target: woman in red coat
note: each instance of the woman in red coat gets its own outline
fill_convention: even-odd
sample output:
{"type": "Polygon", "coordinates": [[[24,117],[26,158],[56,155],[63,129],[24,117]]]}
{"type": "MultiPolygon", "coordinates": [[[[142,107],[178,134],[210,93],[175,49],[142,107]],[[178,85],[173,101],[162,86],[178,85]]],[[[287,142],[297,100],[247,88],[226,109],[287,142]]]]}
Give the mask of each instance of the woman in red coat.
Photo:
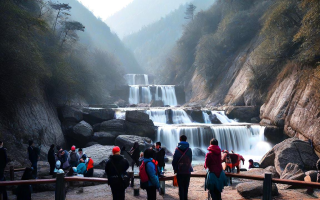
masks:
{"type": "Polygon", "coordinates": [[[210,190],[210,193],[213,200],[220,200],[221,198],[221,194],[222,190],[227,184],[227,180],[221,164],[222,163],[221,154],[221,150],[219,146],[218,147],[218,142],[214,137],[210,142],[210,146],[208,147],[208,151],[210,151],[206,154],[204,168],[208,169],[208,173],[206,181],[206,188],[210,190]]]}

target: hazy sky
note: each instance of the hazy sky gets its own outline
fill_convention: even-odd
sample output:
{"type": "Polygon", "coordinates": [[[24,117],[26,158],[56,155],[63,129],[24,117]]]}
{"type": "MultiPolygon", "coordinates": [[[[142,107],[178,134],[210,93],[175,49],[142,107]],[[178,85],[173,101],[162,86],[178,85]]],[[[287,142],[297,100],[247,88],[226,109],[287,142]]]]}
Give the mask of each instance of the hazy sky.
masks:
{"type": "Polygon", "coordinates": [[[95,16],[102,18],[102,20],[105,20],[106,19],[133,1],[134,0],[77,0],[79,1],[84,5],[91,11],[93,12],[95,16]]]}

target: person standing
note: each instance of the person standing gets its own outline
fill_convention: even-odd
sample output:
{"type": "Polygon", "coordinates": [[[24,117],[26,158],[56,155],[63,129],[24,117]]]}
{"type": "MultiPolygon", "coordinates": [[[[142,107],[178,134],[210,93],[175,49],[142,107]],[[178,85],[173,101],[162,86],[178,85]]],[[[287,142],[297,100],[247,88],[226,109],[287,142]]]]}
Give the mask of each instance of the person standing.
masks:
{"type": "MultiPolygon", "coordinates": [[[[4,181],[6,180],[4,174],[4,170],[8,162],[8,160],[6,150],[3,146],[3,142],[1,140],[0,142],[0,181],[4,181]]],[[[6,186],[0,186],[0,196],[1,198],[1,194],[3,198],[1,199],[6,200],[8,199],[7,195],[6,186]]]]}
{"type": "Polygon", "coordinates": [[[38,151],[34,145],[33,139],[29,141],[28,153],[29,159],[32,165],[33,174],[33,178],[36,179],[37,177],[37,164],[39,156],[38,151]]]}
{"type": "Polygon", "coordinates": [[[204,168],[209,170],[208,171],[205,187],[210,191],[211,196],[213,200],[221,200],[221,194],[222,190],[227,184],[227,179],[224,172],[222,168],[222,165],[221,150],[218,145],[218,141],[214,138],[210,141],[210,145],[208,148],[208,153],[206,154],[204,168]]]}
{"type": "MultiPolygon", "coordinates": [[[[152,149],[146,149],[144,152],[144,159],[142,164],[140,167],[140,169],[144,166],[145,171],[147,175],[148,179],[147,185],[145,189],[146,189],[147,193],[147,199],[150,200],[156,200],[156,190],[159,190],[160,186],[158,174],[158,170],[156,165],[152,157],[154,153],[152,149]]],[[[140,173],[142,173],[141,170],[140,173]]]]}
{"type": "Polygon", "coordinates": [[[55,145],[53,143],[50,147],[49,151],[48,152],[48,160],[50,167],[50,175],[54,175],[53,174],[55,167],[56,162],[55,160],[55,156],[54,149],[55,145]]]}
{"type": "Polygon", "coordinates": [[[139,144],[138,142],[134,142],[134,144],[132,148],[130,149],[129,154],[130,154],[132,159],[133,159],[132,166],[132,172],[134,169],[134,164],[138,165],[136,166],[139,167],[139,161],[140,153],[139,144]]]}
{"type": "Polygon", "coordinates": [[[164,156],[165,158],[165,150],[161,148],[161,142],[157,142],[155,146],[154,153],[155,151],[154,158],[154,159],[158,161],[158,165],[160,169],[160,174],[163,174],[164,169],[165,165],[164,156]]]}
{"type": "Polygon", "coordinates": [[[77,167],[79,159],[80,159],[79,155],[75,152],[76,148],[77,147],[73,146],[71,147],[71,151],[68,157],[68,160],[71,167],[77,167]]]}
{"type": "Polygon", "coordinates": [[[175,173],[177,174],[177,178],[179,189],[179,194],[180,200],[187,200],[188,198],[188,189],[190,181],[190,176],[193,169],[191,165],[192,159],[192,151],[189,147],[189,143],[187,142],[187,138],[185,135],[181,135],[180,138],[180,142],[175,150],[173,157],[172,165],[175,173]]]}
{"type": "Polygon", "coordinates": [[[122,177],[119,177],[119,175],[122,176],[127,174],[126,170],[127,171],[129,167],[129,162],[121,155],[120,154],[120,148],[117,146],[115,146],[112,151],[112,155],[111,155],[106,163],[105,170],[106,173],[108,178],[108,184],[110,185],[113,197],[113,200],[124,200],[125,198],[125,190],[126,188],[122,180],[122,177]]]}

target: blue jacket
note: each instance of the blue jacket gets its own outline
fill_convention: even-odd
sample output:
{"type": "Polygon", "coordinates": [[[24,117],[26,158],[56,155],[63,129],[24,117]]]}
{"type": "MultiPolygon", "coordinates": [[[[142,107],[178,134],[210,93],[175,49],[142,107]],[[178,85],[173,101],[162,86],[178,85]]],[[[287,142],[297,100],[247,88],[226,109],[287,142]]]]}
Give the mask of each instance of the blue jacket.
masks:
{"type": "Polygon", "coordinates": [[[224,186],[227,186],[227,179],[223,170],[222,170],[218,179],[217,177],[214,173],[210,172],[207,175],[205,183],[205,188],[209,190],[213,190],[216,189],[221,192],[223,191],[224,186]]]}
{"type": "Polygon", "coordinates": [[[151,161],[154,159],[150,158],[144,158],[144,163],[148,162],[146,166],[146,171],[148,175],[149,179],[148,184],[150,186],[156,186],[154,187],[158,188],[160,187],[159,178],[156,172],[155,164],[151,161]]]}
{"type": "Polygon", "coordinates": [[[85,163],[80,163],[77,167],[77,173],[80,174],[85,174],[87,168],[85,163]]]}
{"type": "MultiPolygon", "coordinates": [[[[192,161],[192,151],[189,147],[189,143],[187,142],[182,141],[179,143],[178,144],[177,148],[178,148],[183,152],[184,152],[189,148],[187,152],[186,152],[184,156],[188,156],[190,160],[191,163],[192,161]]],[[[173,156],[172,165],[174,170],[178,175],[179,173],[179,172],[177,168],[178,166],[178,162],[182,155],[182,153],[177,149],[176,148],[173,156]]],[[[193,168],[191,166],[190,169],[190,173],[193,172],[193,168]]]]}

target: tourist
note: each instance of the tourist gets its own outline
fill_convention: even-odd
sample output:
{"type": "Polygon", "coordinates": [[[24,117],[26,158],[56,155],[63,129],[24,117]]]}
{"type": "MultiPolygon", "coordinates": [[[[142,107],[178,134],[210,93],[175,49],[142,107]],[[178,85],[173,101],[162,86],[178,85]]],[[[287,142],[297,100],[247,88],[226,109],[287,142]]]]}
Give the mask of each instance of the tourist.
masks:
{"type": "MultiPolygon", "coordinates": [[[[0,143],[0,181],[6,181],[4,174],[4,170],[8,162],[8,160],[6,150],[3,146],[3,142],[1,140],[0,143]]],[[[1,198],[1,194],[3,200],[7,200],[8,199],[7,195],[6,186],[0,186],[0,200],[1,198]]]]}
{"type": "Polygon", "coordinates": [[[31,139],[29,142],[28,153],[29,159],[32,165],[30,166],[32,166],[33,174],[33,178],[36,179],[37,177],[37,164],[39,157],[39,152],[37,148],[35,146],[34,148],[34,143],[31,139]]]}
{"type": "Polygon", "coordinates": [[[76,148],[77,147],[73,146],[71,148],[71,152],[69,153],[68,160],[71,167],[77,167],[79,159],[79,155],[75,152],[76,148]]]}
{"type": "Polygon", "coordinates": [[[165,165],[164,156],[165,158],[165,150],[161,148],[161,142],[157,142],[155,146],[154,152],[155,151],[154,155],[154,159],[158,161],[158,165],[160,169],[160,174],[163,174],[164,169],[165,165]]]}
{"type": "Polygon", "coordinates": [[[53,143],[50,147],[50,148],[48,152],[48,160],[50,167],[50,175],[53,175],[54,170],[56,162],[55,160],[54,145],[53,143]]]}
{"type": "Polygon", "coordinates": [[[76,169],[77,169],[77,174],[82,174],[83,176],[86,172],[87,167],[83,158],[80,158],[79,162],[80,162],[78,165],[76,169]]]}
{"type": "Polygon", "coordinates": [[[94,162],[89,156],[85,161],[87,168],[87,170],[85,174],[84,173],[84,177],[93,177],[94,168],[93,170],[94,164],[94,162]]]}
{"type": "Polygon", "coordinates": [[[158,174],[158,170],[156,165],[153,161],[153,153],[154,153],[152,149],[146,149],[144,152],[144,159],[142,165],[140,166],[140,170],[144,164],[144,168],[148,178],[147,186],[145,188],[147,192],[147,199],[150,200],[156,200],[156,190],[160,188],[160,186],[158,174]]]}
{"type": "Polygon", "coordinates": [[[177,180],[179,188],[179,192],[180,200],[184,200],[188,199],[188,189],[190,181],[190,176],[193,169],[191,165],[192,159],[192,152],[187,141],[187,137],[185,135],[181,135],[180,138],[180,142],[175,150],[173,157],[172,165],[175,173],[177,174],[177,180]]]}
{"type": "MultiPolygon", "coordinates": [[[[85,155],[85,151],[84,153],[82,148],[79,148],[77,153],[79,158],[79,162],[81,157],[82,158],[83,155],[85,155]]],[[[85,159],[84,158],[84,160],[85,160],[85,159]]]]}
{"type": "MultiPolygon", "coordinates": [[[[30,185],[19,185],[17,188],[17,194],[16,192],[17,198],[17,200],[31,200],[31,196],[32,186],[30,185]]],[[[22,180],[28,180],[32,179],[33,174],[33,170],[30,168],[26,168],[24,171],[23,175],[21,179],[22,180]]]]}
{"type": "Polygon", "coordinates": [[[132,172],[134,168],[134,164],[138,165],[136,166],[139,167],[139,159],[140,153],[139,144],[138,142],[134,142],[134,144],[132,148],[130,149],[129,154],[130,154],[132,159],[133,159],[133,161],[131,165],[132,165],[132,172]]]}
{"type": "Polygon", "coordinates": [[[69,169],[70,165],[68,159],[68,155],[69,153],[65,150],[64,150],[61,148],[58,153],[57,156],[58,154],[58,159],[60,160],[62,169],[66,171],[67,170],[69,169]]]}
{"type": "Polygon", "coordinates": [[[120,154],[120,148],[116,145],[112,150],[112,155],[111,155],[106,163],[105,170],[106,175],[107,173],[108,180],[108,184],[110,185],[113,197],[113,200],[124,200],[125,198],[125,191],[126,187],[124,182],[121,177],[127,174],[126,172],[129,167],[129,162],[121,155],[120,154]]]}
{"type": "Polygon", "coordinates": [[[140,167],[144,159],[144,153],[142,152],[140,152],[139,163],[139,165],[140,167]]]}
{"type": "Polygon", "coordinates": [[[227,179],[221,165],[222,161],[221,156],[221,150],[218,145],[218,141],[214,138],[210,141],[210,146],[208,147],[208,151],[210,151],[206,154],[204,168],[208,169],[207,180],[206,178],[205,188],[209,190],[212,198],[214,200],[220,200],[221,198],[221,193],[224,186],[227,186],[227,179]]]}

